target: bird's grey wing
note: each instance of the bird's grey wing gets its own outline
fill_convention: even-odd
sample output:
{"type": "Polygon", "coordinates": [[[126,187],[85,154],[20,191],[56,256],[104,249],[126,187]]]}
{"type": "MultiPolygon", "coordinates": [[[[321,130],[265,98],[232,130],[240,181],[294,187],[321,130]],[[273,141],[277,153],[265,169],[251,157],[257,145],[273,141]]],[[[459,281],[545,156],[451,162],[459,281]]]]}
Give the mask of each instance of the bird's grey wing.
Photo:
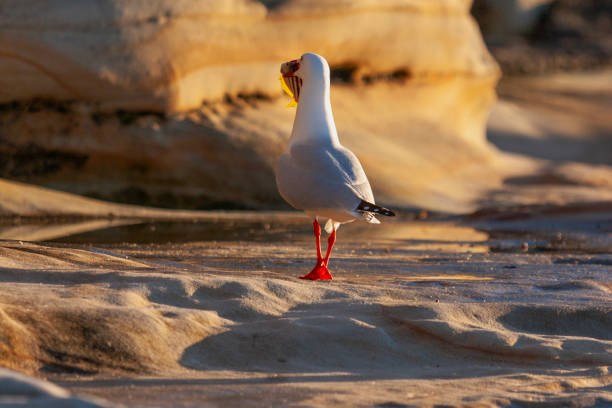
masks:
{"type": "Polygon", "coordinates": [[[301,145],[296,145],[291,150],[292,158],[302,167],[307,168],[312,172],[317,174],[335,184],[343,184],[349,188],[361,199],[372,202],[373,196],[369,182],[360,162],[353,152],[342,146],[335,146],[323,149],[319,146],[301,145]]]}
{"type": "Polygon", "coordinates": [[[349,187],[354,191],[358,198],[368,201],[373,202],[374,198],[370,184],[360,162],[353,152],[341,146],[339,148],[332,152],[332,157],[334,157],[345,171],[350,181],[349,187]]]}
{"type": "Polygon", "coordinates": [[[317,208],[335,208],[353,212],[362,199],[372,202],[373,198],[372,192],[366,176],[357,157],[349,150],[341,146],[324,149],[319,146],[301,145],[295,145],[286,153],[281,156],[277,170],[277,182],[282,195],[293,205],[300,209],[317,208]]]}
{"type": "MultiPolygon", "coordinates": [[[[289,152],[285,152],[279,157],[276,170],[276,180],[278,189],[283,198],[294,207],[301,210],[309,210],[327,208],[331,206],[335,206],[327,195],[318,193],[321,189],[321,182],[325,183],[325,180],[322,181],[307,168],[302,167],[299,163],[294,160],[289,152]]],[[[322,190],[326,190],[325,186],[322,190]]]]}

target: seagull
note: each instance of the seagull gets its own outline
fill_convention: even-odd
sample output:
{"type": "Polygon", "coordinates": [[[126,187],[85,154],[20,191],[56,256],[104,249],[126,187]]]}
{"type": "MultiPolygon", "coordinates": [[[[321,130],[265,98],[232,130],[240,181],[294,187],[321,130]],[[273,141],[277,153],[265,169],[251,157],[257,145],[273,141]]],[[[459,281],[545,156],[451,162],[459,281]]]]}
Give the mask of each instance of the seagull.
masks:
{"type": "Polygon", "coordinates": [[[373,193],[366,175],[358,159],[351,151],[340,144],[332,113],[330,98],[330,70],[327,61],[317,54],[306,53],[298,60],[294,60],[281,64],[281,86],[293,99],[289,106],[298,106],[288,147],[279,157],[276,168],[276,183],[281,196],[293,207],[303,211],[314,219],[313,223],[317,254],[317,263],[310,273],[299,278],[311,280],[332,280],[328,268],[329,259],[336,239],[336,231],[341,224],[359,220],[375,224],[381,223],[374,215],[395,216],[392,211],[375,204],[373,193]],[[326,256],[322,256],[320,244],[321,228],[318,219],[327,219],[325,230],[329,235],[326,256]]]}

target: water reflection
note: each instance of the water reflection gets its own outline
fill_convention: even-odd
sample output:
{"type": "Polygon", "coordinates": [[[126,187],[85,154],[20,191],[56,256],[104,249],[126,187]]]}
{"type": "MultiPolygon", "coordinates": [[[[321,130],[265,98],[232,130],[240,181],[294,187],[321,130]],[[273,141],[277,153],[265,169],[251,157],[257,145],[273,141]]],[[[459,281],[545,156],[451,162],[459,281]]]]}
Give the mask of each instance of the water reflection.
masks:
{"type": "Polygon", "coordinates": [[[34,241],[48,241],[64,237],[77,236],[83,233],[91,231],[100,231],[115,227],[132,224],[136,221],[124,220],[99,219],[95,220],[91,220],[67,223],[48,223],[26,224],[16,224],[0,225],[0,239],[9,240],[34,241]]]}
{"type": "MultiPolygon", "coordinates": [[[[57,223],[20,223],[13,221],[0,225],[0,240],[42,241],[84,245],[110,245],[123,243],[146,244],[185,243],[203,241],[231,241],[285,243],[312,243],[312,229],[309,218],[290,213],[271,213],[267,216],[252,217],[248,214],[237,213],[216,218],[185,220],[102,219],[57,223]]],[[[396,252],[431,251],[449,253],[473,253],[502,252],[506,253],[565,252],[569,250],[579,253],[601,252],[601,246],[609,246],[609,234],[591,234],[589,239],[581,239],[566,232],[550,231],[508,231],[491,228],[483,229],[448,221],[432,220],[413,220],[397,217],[377,226],[359,222],[343,225],[339,231],[338,238],[342,243],[391,248],[396,252]]]]}
{"type": "MultiPolygon", "coordinates": [[[[176,221],[120,220],[95,220],[52,224],[48,223],[40,224],[0,225],[0,239],[31,241],[47,241],[73,244],[110,245],[120,243],[149,244],[180,243],[203,241],[288,242],[312,242],[312,229],[308,218],[287,217],[286,219],[275,219],[268,222],[246,218],[229,219],[176,221]]],[[[426,250],[448,252],[486,252],[488,235],[473,228],[446,222],[424,221],[413,221],[398,219],[379,225],[371,225],[357,222],[342,226],[339,232],[339,239],[345,242],[366,243],[375,243],[379,245],[391,245],[398,250],[426,250]]]]}

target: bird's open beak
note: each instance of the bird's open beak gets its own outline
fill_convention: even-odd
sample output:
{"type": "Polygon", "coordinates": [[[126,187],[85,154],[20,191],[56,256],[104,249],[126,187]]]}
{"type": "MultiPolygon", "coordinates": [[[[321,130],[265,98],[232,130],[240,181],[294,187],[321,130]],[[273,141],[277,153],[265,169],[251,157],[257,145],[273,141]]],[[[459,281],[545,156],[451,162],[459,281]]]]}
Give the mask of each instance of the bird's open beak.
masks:
{"type": "Polygon", "coordinates": [[[281,74],[281,85],[283,89],[294,101],[289,106],[296,106],[299,99],[300,92],[302,85],[302,79],[296,76],[295,73],[300,67],[300,63],[296,60],[294,60],[287,62],[283,63],[280,70],[281,74]]]}

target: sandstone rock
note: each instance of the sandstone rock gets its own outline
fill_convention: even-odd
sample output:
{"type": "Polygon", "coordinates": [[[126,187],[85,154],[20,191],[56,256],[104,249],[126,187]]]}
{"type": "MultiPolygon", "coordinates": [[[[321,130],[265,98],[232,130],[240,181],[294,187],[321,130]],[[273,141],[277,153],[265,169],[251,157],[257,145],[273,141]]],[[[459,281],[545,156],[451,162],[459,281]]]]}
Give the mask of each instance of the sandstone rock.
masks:
{"type": "Polygon", "coordinates": [[[60,6],[37,0],[3,2],[0,29],[0,101],[9,103],[0,113],[0,176],[103,199],[166,207],[195,208],[286,208],[274,185],[274,164],[290,134],[294,110],[285,108],[278,82],[279,63],[310,50],[326,56],[339,83],[333,86],[332,103],[342,141],[361,157],[380,201],[400,206],[424,206],[460,211],[473,208],[474,193],[500,184],[500,176],[480,177],[468,194],[456,182],[496,160],[485,139],[485,120],[495,97],[494,88],[500,72],[488,53],[469,11],[470,2],[465,0],[317,1],[145,1],[65,2],[60,6]]]}
{"type": "MultiPolygon", "coordinates": [[[[91,116],[77,113],[70,106],[68,112],[44,111],[12,117],[4,131],[12,146],[11,161],[2,169],[5,176],[94,197],[118,201],[166,207],[195,208],[285,208],[276,188],[274,174],[275,161],[289,137],[295,109],[286,108],[286,99],[258,101],[254,108],[239,99],[236,103],[207,106],[188,115],[173,115],[163,118],[146,115],[122,126],[120,116],[110,115],[96,121],[91,116]]],[[[357,154],[368,174],[379,201],[403,207],[417,206],[454,211],[471,211],[473,198],[485,189],[501,184],[501,176],[490,168],[497,158],[484,137],[486,114],[494,96],[491,80],[452,77],[414,80],[411,84],[381,83],[372,85],[332,87],[334,114],[342,142],[357,154]]],[[[13,202],[15,195],[9,193],[3,200],[13,202]]],[[[20,211],[23,206],[11,205],[12,210],[20,211]]]]}
{"type": "Polygon", "coordinates": [[[278,94],[277,74],[280,61],[300,56],[305,51],[317,52],[327,57],[331,65],[354,64],[366,71],[385,72],[402,68],[417,76],[421,74],[495,76],[498,69],[482,44],[478,31],[468,14],[470,2],[465,0],[447,0],[433,3],[421,0],[389,0],[372,3],[365,1],[306,1],[302,0],[270,1],[235,0],[228,2],[185,0],[130,1],[108,0],[102,2],[70,0],[59,5],[40,0],[9,0],[0,5],[0,103],[41,97],[59,100],[80,100],[97,102],[103,110],[126,109],[135,110],[180,111],[196,108],[204,101],[217,100],[228,94],[251,93],[278,94]]]}

